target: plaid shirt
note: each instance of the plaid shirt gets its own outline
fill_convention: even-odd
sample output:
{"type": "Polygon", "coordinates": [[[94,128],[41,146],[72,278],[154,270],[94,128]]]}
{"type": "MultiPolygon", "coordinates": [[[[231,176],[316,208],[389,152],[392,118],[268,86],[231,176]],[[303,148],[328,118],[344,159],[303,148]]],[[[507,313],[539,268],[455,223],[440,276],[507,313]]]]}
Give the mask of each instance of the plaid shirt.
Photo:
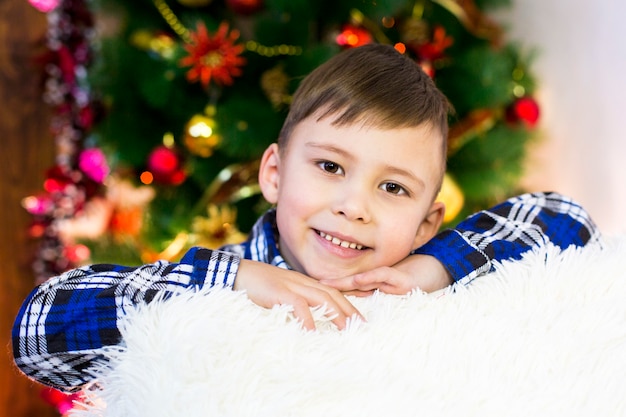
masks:
{"type": "MultiPolygon", "coordinates": [[[[278,249],[275,213],[272,209],[257,221],[246,242],[213,250],[198,247],[190,249],[178,264],[162,261],[133,268],[114,265],[93,265],[71,270],[42,284],[27,298],[17,316],[12,333],[15,362],[26,375],[42,383],[66,391],[74,391],[92,379],[89,369],[101,360],[105,347],[122,344],[117,323],[127,310],[140,303],[148,302],[156,297],[170,296],[190,288],[200,288],[207,285],[233,287],[240,259],[250,259],[289,269],[278,249]]],[[[414,253],[433,255],[446,267],[456,282],[467,284],[478,276],[492,270],[499,260],[519,259],[524,252],[550,242],[564,249],[571,245],[581,246],[600,241],[599,232],[584,209],[569,199],[555,193],[534,193],[513,198],[487,211],[479,212],[459,224],[457,228],[444,231],[414,253]]]]}

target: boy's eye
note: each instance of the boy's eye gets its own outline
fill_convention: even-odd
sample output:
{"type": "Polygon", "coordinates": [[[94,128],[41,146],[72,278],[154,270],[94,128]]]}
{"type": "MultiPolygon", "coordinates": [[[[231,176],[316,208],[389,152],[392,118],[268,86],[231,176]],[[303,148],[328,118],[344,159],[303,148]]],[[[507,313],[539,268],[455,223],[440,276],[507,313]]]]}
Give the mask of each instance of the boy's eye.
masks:
{"type": "Polygon", "coordinates": [[[335,174],[337,173],[341,173],[342,169],[338,164],[331,161],[321,161],[317,164],[326,172],[335,174]]]}
{"type": "Polygon", "coordinates": [[[389,193],[397,195],[408,194],[407,192],[403,187],[398,184],[391,182],[386,182],[381,185],[380,188],[385,191],[389,193]]]}

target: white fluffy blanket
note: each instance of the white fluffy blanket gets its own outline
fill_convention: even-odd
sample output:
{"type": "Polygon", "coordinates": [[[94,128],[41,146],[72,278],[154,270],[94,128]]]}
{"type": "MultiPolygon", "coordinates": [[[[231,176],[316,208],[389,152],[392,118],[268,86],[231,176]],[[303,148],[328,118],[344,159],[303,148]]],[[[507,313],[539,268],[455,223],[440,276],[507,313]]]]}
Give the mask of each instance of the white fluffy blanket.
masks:
{"type": "Polygon", "coordinates": [[[221,290],[186,295],[142,307],[129,316],[123,333],[126,347],[109,352],[113,370],[99,370],[102,390],[89,394],[95,405],[86,411],[74,411],[76,416],[239,416],[345,416],[626,416],[626,236],[609,240],[603,252],[596,248],[559,252],[552,248],[529,254],[522,261],[500,265],[497,272],[475,280],[471,286],[432,295],[417,293],[402,297],[380,294],[364,299],[352,299],[369,322],[355,322],[347,331],[338,331],[317,311],[319,329],[314,332],[303,331],[285,306],[267,310],[252,304],[243,293],[221,290]]]}

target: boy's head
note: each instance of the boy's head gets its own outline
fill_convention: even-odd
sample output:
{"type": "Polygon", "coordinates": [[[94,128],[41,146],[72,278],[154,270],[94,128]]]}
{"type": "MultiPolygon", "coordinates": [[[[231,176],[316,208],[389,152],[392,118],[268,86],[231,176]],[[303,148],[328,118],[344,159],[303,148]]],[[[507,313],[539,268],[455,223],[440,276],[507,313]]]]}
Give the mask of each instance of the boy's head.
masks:
{"type": "Polygon", "coordinates": [[[319,110],[324,109],[322,116],[332,117],[336,126],[351,124],[358,121],[377,128],[388,129],[426,125],[439,131],[441,138],[441,155],[444,170],[447,150],[448,118],[451,107],[447,99],[430,78],[413,60],[395,50],[391,45],[368,44],[360,47],[348,49],[316,68],[302,81],[294,95],[292,103],[278,139],[279,147],[284,150],[296,125],[319,110]]]}
{"type": "Polygon", "coordinates": [[[434,201],[440,187],[445,167],[448,101],[416,63],[388,46],[372,44],[342,52],[319,67],[303,80],[296,92],[278,142],[268,148],[262,158],[259,180],[265,199],[277,206],[280,253],[293,268],[315,278],[339,278],[383,266],[391,266],[405,258],[412,250],[424,244],[437,232],[444,214],[443,204],[434,201]]]}

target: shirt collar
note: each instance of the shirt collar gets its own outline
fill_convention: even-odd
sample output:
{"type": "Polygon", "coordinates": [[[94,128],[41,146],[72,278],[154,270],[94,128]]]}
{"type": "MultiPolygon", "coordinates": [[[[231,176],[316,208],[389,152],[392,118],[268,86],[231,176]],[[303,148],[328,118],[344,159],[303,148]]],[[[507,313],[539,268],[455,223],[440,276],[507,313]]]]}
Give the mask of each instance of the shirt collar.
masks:
{"type": "Polygon", "coordinates": [[[269,264],[286,269],[292,269],[286,262],[280,253],[278,242],[279,242],[279,234],[276,222],[276,211],[273,207],[263,214],[256,222],[253,227],[245,244],[245,249],[244,258],[253,260],[269,264]]]}

